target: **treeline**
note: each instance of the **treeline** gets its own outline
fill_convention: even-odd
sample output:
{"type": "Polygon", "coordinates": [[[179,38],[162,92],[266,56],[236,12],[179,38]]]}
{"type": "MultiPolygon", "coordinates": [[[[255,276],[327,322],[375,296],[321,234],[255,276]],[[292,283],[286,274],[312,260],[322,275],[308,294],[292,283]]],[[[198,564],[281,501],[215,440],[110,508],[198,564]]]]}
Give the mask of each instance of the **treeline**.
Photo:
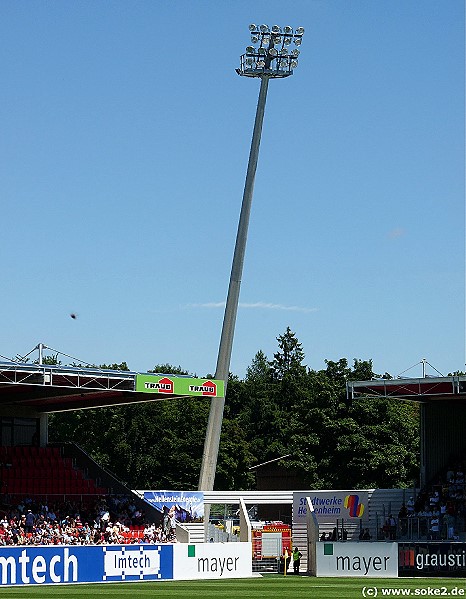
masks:
{"type": "MultiPolygon", "coordinates": [[[[346,383],[352,380],[367,380],[373,377],[372,362],[355,359],[351,367],[344,357],[338,361],[325,360],[326,368],[316,371],[304,365],[304,351],[294,332],[288,328],[278,339],[278,349],[271,360],[260,350],[248,368],[244,380],[231,374],[229,379],[215,485],[215,489],[254,489],[255,476],[249,467],[286,455],[278,464],[297,473],[308,488],[365,488],[410,487],[416,482],[419,468],[419,418],[416,404],[385,399],[347,398],[346,383]]],[[[172,489],[193,490],[197,487],[210,404],[210,400],[195,398],[163,401],[53,414],[49,422],[50,441],[75,441],[97,461],[131,488],[172,489]]],[[[179,368],[164,364],[155,366],[153,371],[171,374],[190,374],[179,368]]],[[[127,370],[126,363],[101,366],[127,370]]]]}

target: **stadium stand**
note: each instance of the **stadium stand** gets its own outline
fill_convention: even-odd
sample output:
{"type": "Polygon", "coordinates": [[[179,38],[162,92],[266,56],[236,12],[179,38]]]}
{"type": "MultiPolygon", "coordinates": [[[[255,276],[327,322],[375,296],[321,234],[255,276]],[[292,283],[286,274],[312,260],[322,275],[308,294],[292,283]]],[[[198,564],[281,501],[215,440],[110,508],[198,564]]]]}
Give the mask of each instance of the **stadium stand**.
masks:
{"type": "Polygon", "coordinates": [[[400,510],[398,521],[398,532],[397,537],[403,539],[442,540],[464,540],[466,531],[466,506],[465,479],[464,475],[466,463],[466,455],[452,459],[433,481],[419,492],[416,498],[410,497],[404,510],[400,510]]]}
{"type": "Polygon", "coordinates": [[[89,497],[108,494],[108,489],[96,485],[94,480],[86,478],[84,472],[73,464],[73,460],[68,457],[62,457],[59,447],[12,446],[14,447],[0,447],[2,492],[8,496],[23,495],[30,495],[42,498],[56,496],[76,496],[84,500],[89,497]]]}
{"type": "Polygon", "coordinates": [[[82,450],[73,443],[40,447],[32,445],[0,446],[0,545],[79,544],[123,544],[143,542],[148,543],[174,542],[176,540],[163,532],[158,512],[135,495],[109,473],[102,469],[82,450]]]}

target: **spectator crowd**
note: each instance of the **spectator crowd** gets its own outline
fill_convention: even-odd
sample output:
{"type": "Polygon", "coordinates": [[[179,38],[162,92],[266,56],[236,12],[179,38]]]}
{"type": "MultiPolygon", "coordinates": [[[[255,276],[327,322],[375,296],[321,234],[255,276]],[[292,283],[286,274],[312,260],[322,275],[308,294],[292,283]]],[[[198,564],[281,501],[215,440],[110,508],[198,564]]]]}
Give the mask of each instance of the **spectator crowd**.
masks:
{"type": "Polygon", "coordinates": [[[3,505],[0,509],[0,546],[23,545],[86,545],[139,543],[156,544],[176,541],[173,529],[166,526],[146,522],[144,513],[138,509],[130,497],[124,496],[100,496],[93,505],[78,504],[70,501],[58,502],[49,505],[44,502],[38,502],[29,496],[15,505],[3,505]]]}
{"type": "MultiPolygon", "coordinates": [[[[409,529],[413,530],[413,524],[415,517],[420,536],[433,540],[459,540],[460,534],[465,528],[466,508],[464,460],[459,460],[448,466],[444,475],[440,476],[435,483],[420,492],[416,498],[410,497],[406,504],[403,504],[398,515],[398,532],[402,537],[406,535],[409,529]]],[[[384,529],[385,537],[388,527],[386,521],[384,529]]]]}

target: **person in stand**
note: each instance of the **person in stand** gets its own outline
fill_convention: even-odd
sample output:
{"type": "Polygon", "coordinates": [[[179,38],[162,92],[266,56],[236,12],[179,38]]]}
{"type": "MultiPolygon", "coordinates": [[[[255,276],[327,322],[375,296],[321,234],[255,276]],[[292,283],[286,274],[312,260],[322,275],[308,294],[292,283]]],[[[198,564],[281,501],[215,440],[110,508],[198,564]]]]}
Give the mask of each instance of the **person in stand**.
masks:
{"type": "Polygon", "coordinates": [[[29,508],[25,520],[25,532],[28,533],[32,533],[35,522],[35,516],[29,508]]]}
{"type": "Polygon", "coordinates": [[[163,526],[163,532],[165,536],[165,538],[168,538],[170,533],[170,519],[168,509],[165,505],[164,507],[163,526]]]}
{"type": "Polygon", "coordinates": [[[439,538],[439,533],[440,527],[439,529],[440,522],[439,518],[437,514],[433,514],[433,516],[430,521],[430,536],[432,540],[438,540],[439,538]]]}
{"type": "Polygon", "coordinates": [[[390,513],[388,520],[389,532],[389,536],[390,540],[396,540],[397,523],[395,518],[390,513]]]}
{"type": "Polygon", "coordinates": [[[293,550],[292,554],[293,560],[293,568],[294,574],[299,575],[300,561],[301,556],[302,558],[302,554],[296,546],[293,550]]]}
{"type": "Polygon", "coordinates": [[[401,536],[402,536],[406,535],[407,531],[407,523],[408,511],[407,506],[403,503],[398,514],[398,520],[400,527],[400,532],[401,536]]]}
{"type": "Polygon", "coordinates": [[[176,509],[173,505],[170,509],[168,514],[169,518],[169,528],[170,532],[169,534],[169,538],[175,538],[176,536],[176,509]]]}
{"type": "Polygon", "coordinates": [[[366,541],[371,540],[371,536],[368,528],[364,528],[366,529],[361,529],[361,531],[359,535],[359,540],[362,541],[366,541]]]}

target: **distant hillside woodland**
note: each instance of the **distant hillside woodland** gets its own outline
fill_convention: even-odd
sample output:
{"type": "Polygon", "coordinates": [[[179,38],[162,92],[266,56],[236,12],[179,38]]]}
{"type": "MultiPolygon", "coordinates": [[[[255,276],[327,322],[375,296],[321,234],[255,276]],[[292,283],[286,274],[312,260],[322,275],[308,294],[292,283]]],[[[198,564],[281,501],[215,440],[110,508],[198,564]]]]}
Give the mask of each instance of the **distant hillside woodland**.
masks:
{"type": "MultiPolygon", "coordinates": [[[[346,382],[353,380],[367,380],[376,375],[372,372],[372,361],[355,360],[351,368],[345,358],[336,361],[326,360],[326,369],[315,371],[304,365],[304,351],[295,334],[289,328],[277,338],[278,348],[271,361],[261,350],[255,355],[243,381],[231,374],[229,379],[215,485],[218,490],[254,490],[255,476],[249,467],[290,454],[278,464],[297,473],[306,488],[371,488],[410,487],[416,482],[419,468],[419,419],[417,406],[413,403],[381,399],[346,399],[346,382]]],[[[86,410],[50,415],[49,435],[50,441],[74,441],[103,466],[131,488],[195,490],[197,486],[211,399],[169,400],[127,406],[86,410]]],[[[155,366],[153,371],[171,374],[191,374],[178,368],[165,364],[155,366]]],[[[126,362],[102,367],[128,370],[126,362]]]]}

